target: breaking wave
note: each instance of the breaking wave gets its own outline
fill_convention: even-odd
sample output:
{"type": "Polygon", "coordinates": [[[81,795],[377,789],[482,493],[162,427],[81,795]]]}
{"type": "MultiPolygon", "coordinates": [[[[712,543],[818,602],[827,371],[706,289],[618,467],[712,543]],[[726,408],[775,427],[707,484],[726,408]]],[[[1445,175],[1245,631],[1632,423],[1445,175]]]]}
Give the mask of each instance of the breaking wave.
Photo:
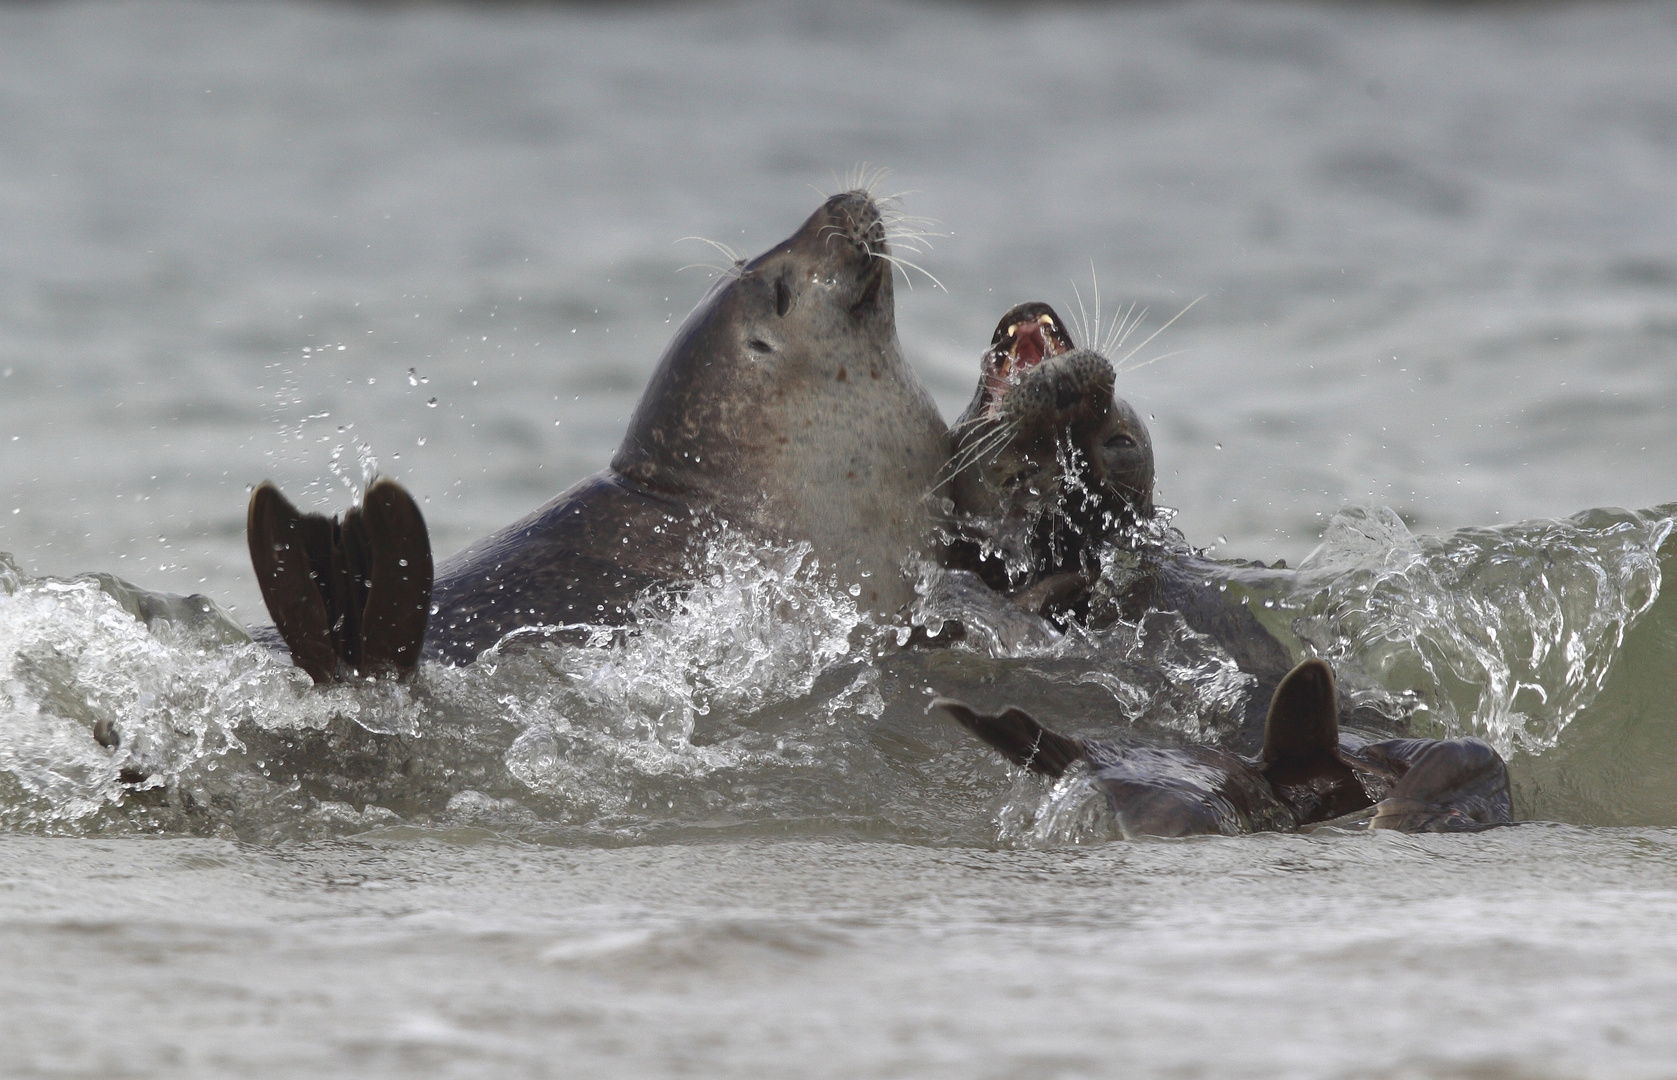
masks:
{"type": "MultiPolygon", "coordinates": [[[[911,627],[883,625],[864,615],[803,547],[761,550],[724,538],[711,550],[706,577],[671,610],[631,632],[602,630],[587,647],[512,638],[468,668],[427,667],[412,684],[382,682],[317,688],[207,598],[151,594],[113,577],[33,578],[0,555],[0,827],[84,834],[193,833],[269,841],[387,828],[486,828],[552,842],[625,843],[710,834],[849,834],[939,843],[1067,843],[1109,836],[1097,794],[1071,777],[1055,786],[1017,775],[925,707],[934,694],[961,696],[981,708],[1020,704],[1068,732],[1181,742],[1237,740],[1258,684],[1221,647],[1166,611],[1097,631],[1060,628],[1011,608],[962,574],[922,567],[911,627]],[[925,644],[950,622],[966,630],[954,644],[925,644]]],[[[1206,561],[1208,581],[1251,612],[1295,654],[1328,657],[1354,697],[1401,706],[1415,734],[1480,734],[1511,758],[1520,814],[1586,823],[1677,824],[1668,778],[1677,773],[1677,603],[1660,594],[1676,507],[1645,511],[1595,510],[1567,519],[1415,537],[1389,509],[1351,508],[1334,519],[1320,547],[1296,570],[1206,561]]]]}

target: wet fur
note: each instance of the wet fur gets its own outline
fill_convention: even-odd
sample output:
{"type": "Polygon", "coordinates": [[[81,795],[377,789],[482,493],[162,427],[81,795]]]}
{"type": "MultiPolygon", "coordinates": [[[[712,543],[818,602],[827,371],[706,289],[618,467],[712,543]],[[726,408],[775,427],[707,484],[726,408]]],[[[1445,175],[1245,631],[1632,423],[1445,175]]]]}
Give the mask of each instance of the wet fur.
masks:
{"type": "Polygon", "coordinates": [[[1321,660],[1308,660],[1293,668],[1277,687],[1267,713],[1262,750],[1252,759],[1214,747],[1152,748],[1070,738],[1046,728],[1023,710],[1010,708],[995,716],[978,713],[959,701],[940,697],[933,703],[1009,761],[1041,775],[1058,778],[1080,763],[1092,771],[1125,836],[1177,836],[1203,833],[1293,830],[1369,811],[1370,827],[1412,832],[1469,830],[1508,823],[1513,815],[1506,766],[1493,749],[1478,739],[1431,740],[1403,739],[1369,743],[1339,732],[1337,694],[1331,670],[1321,660]]]}

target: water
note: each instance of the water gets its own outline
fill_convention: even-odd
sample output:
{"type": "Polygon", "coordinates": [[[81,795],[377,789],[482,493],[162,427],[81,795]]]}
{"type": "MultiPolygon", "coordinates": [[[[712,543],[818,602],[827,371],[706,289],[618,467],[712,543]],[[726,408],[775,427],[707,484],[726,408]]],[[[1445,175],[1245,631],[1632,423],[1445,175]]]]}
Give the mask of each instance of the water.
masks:
{"type": "MultiPolygon", "coordinates": [[[[1672,1057],[1677,601],[1661,590],[1673,569],[1677,307],[1677,20],[1664,5],[1435,8],[1198,4],[1138,8],[752,5],[633,9],[60,4],[0,9],[0,552],[0,955],[0,1071],[22,1075],[805,1075],[1666,1076],[1672,1057]],[[398,688],[319,690],[241,636],[261,613],[241,534],[247,485],[271,476],[308,506],[338,508],[373,467],[415,490],[444,554],[522,513],[607,459],[663,341],[708,282],[703,235],[751,252],[780,239],[859,162],[889,165],[908,210],[941,222],[912,293],[898,280],[902,344],[950,417],[966,402],[995,318],[1019,299],[1145,306],[1150,328],[1205,297],[1128,365],[1119,387],[1153,426],[1162,500],[1192,544],[1293,569],[1226,568],[1216,576],[1293,648],[1328,656],[1358,695],[1412,706],[1418,730],[1482,735],[1511,757],[1519,812],[1555,823],[1468,837],[1302,836],[1111,844],[1087,791],[1020,778],[923,706],[934,692],[1030,705],[1064,730],[1095,734],[1127,717],[1157,739],[1230,738],[1250,680],[1171,617],[1091,635],[975,634],[971,649],[902,652],[798,551],[718,551],[718,574],[674,619],[614,648],[528,650],[398,688]],[[91,739],[99,719],[124,733],[119,756],[91,739]]],[[[928,572],[925,619],[949,600],[928,572]]]]}

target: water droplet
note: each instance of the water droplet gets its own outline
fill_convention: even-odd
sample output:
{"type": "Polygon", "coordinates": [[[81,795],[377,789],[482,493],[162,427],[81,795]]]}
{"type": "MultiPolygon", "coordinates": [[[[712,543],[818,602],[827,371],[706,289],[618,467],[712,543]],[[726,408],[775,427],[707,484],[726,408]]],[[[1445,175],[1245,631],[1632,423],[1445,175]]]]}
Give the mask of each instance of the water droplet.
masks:
{"type": "Polygon", "coordinates": [[[426,403],[428,407],[433,408],[437,407],[438,403],[437,398],[431,397],[426,403]]]}
{"type": "Polygon", "coordinates": [[[1219,442],[1214,445],[1214,449],[1217,451],[1221,451],[1224,445],[1219,442]]]}

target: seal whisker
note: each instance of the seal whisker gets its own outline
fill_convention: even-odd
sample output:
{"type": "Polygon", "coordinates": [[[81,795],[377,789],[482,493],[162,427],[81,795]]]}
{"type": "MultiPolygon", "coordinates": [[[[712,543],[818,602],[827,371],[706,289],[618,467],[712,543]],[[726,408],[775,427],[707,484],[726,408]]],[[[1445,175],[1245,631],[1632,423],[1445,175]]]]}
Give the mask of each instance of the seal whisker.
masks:
{"type": "Polygon", "coordinates": [[[1137,314],[1137,302],[1132,302],[1127,309],[1120,313],[1119,318],[1109,333],[1107,340],[1103,341],[1101,351],[1102,355],[1109,355],[1115,350],[1121,347],[1148,312],[1144,308],[1137,314]]]}
{"type": "Polygon", "coordinates": [[[706,269],[724,277],[737,277],[740,269],[736,266],[724,266],[713,263],[692,263],[677,268],[677,273],[683,272],[688,269],[706,269]]]}
{"type": "Polygon", "coordinates": [[[1071,282],[1074,292],[1074,296],[1078,305],[1079,313],[1078,327],[1084,342],[1091,342],[1095,340],[1091,333],[1086,310],[1080,291],[1076,282],[1073,278],[1071,282]]]}
{"type": "Polygon", "coordinates": [[[743,268],[746,260],[727,244],[705,237],[695,235],[678,239],[675,243],[695,241],[709,245],[721,254],[729,261],[725,267],[710,263],[694,263],[678,268],[678,273],[690,268],[701,267],[714,270],[721,275],[738,278],[743,268]]]}
{"type": "Polygon", "coordinates": [[[1098,278],[1093,260],[1090,261],[1092,287],[1094,291],[1095,303],[1095,309],[1094,324],[1091,332],[1085,336],[1086,343],[1091,343],[1097,340],[1101,327],[1101,305],[1098,278]]]}
{"type": "Polygon", "coordinates": [[[923,256],[929,253],[933,246],[928,238],[887,234],[885,238],[885,245],[888,250],[907,251],[917,256],[923,256]]]}
{"type": "Polygon", "coordinates": [[[959,453],[953,456],[945,465],[950,477],[957,475],[971,465],[1004,446],[1017,434],[1015,424],[1005,421],[998,421],[996,430],[983,433],[959,453]]]}
{"type": "Polygon", "coordinates": [[[880,251],[871,253],[875,256],[903,270],[905,283],[913,290],[912,279],[906,270],[911,269],[919,272],[928,278],[934,286],[946,292],[947,288],[933,275],[922,267],[902,257],[887,252],[880,251]]]}
{"type": "Polygon", "coordinates": [[[937,475],[941,479],[953,478],[987,453],[986,448],[998,442],[994,433],[987,433],[971,443],[944,463],[937,475]]]}
{"type": "Polygon", "coordinates": [[[934,226],[941,223],[935,219],[918,215],[910,215],[895,201],[915,192],[904,192],[879,201],[879,208],[882,219],[892,225],[908,224],[922,226],[934,226]]]}
{"type": "Polygon", "coordinates": [[[901,240],[924,244],[931,248],[931,240],[945,238],[950,234],[923,227],[910,226],[900,222],[887,223],[884,231],[888,241],[901,240]]]}
{"type": "MultiPolygon", "coordinates": [[[[842,190],[859,192],[877,202],[875,189],[892,172],[888,166],[875,166],[867,162],[860,162],[849,169],[842,180],[842,190]]],[[[836,185],[841,183],[837,174],[833,173],[833,181],[836,185]]]]}
{"type": "Polygon", "coordinates": [[[690,241],[696,241],[709,245],[725,256],[732,263],[740,263],[744,261],[743,257],[734,249],[722,242],[698,235],[693,235],[680,238],[674,242],[679,243],[690,241]]]}
{"type": "Polygon", "coordinates": [[[981,412],[958,421],[950,427],[951,434],[959,433],[971,428],[976,428],[1001,421],[997,418],[981,412]]]}
{"type": "Polygon", "coordinates": [[[971,422],[951,429],[951,435],[958,438],[966,438],[971,431],[970,439],[945,463],[956,473],[971,463],[973,459],[988,452],[983,447],[992,444],[1003,445],[1013,434],[1006,419],[984,416],[976,419],[981,422],[971,422]]]}
{"type": "Polygon", "coordinates": [[[993,437],[987,433],[977,442],[970,444],[947,460],[937,473],[937,477],[941,480],[955,476],[965,469],[978,456],[977,449],[981,444],[989,440],[993,437]]]}
{"type": "Polygon", "coordinates": [[[1114,364],[1115,369],[1119,368],[1166,329],[1177,321],[1202,299],[1207,294],[1203,294],[1192,301],[1174,316],[1132,349],[1114,364]]]}
{"type": "Polygon", "coordinates": [[[1126,374],[1166,359],[1185,353],[1187,349],[1178,349],[1131,365],[1120,367],[1115,367],[1115,374],[1126,374]]]}
{"type": "MultiPolygon", "coordinates": [[[[905,190],[885,195],[874,195],[876,203],[899,205],[904,198],[911,195],[915,195],[920,193],[918,189],[905,189],[905,190]]],[[[889,170],[885,169],[880,179],[889,174],[889,170]]]]}

